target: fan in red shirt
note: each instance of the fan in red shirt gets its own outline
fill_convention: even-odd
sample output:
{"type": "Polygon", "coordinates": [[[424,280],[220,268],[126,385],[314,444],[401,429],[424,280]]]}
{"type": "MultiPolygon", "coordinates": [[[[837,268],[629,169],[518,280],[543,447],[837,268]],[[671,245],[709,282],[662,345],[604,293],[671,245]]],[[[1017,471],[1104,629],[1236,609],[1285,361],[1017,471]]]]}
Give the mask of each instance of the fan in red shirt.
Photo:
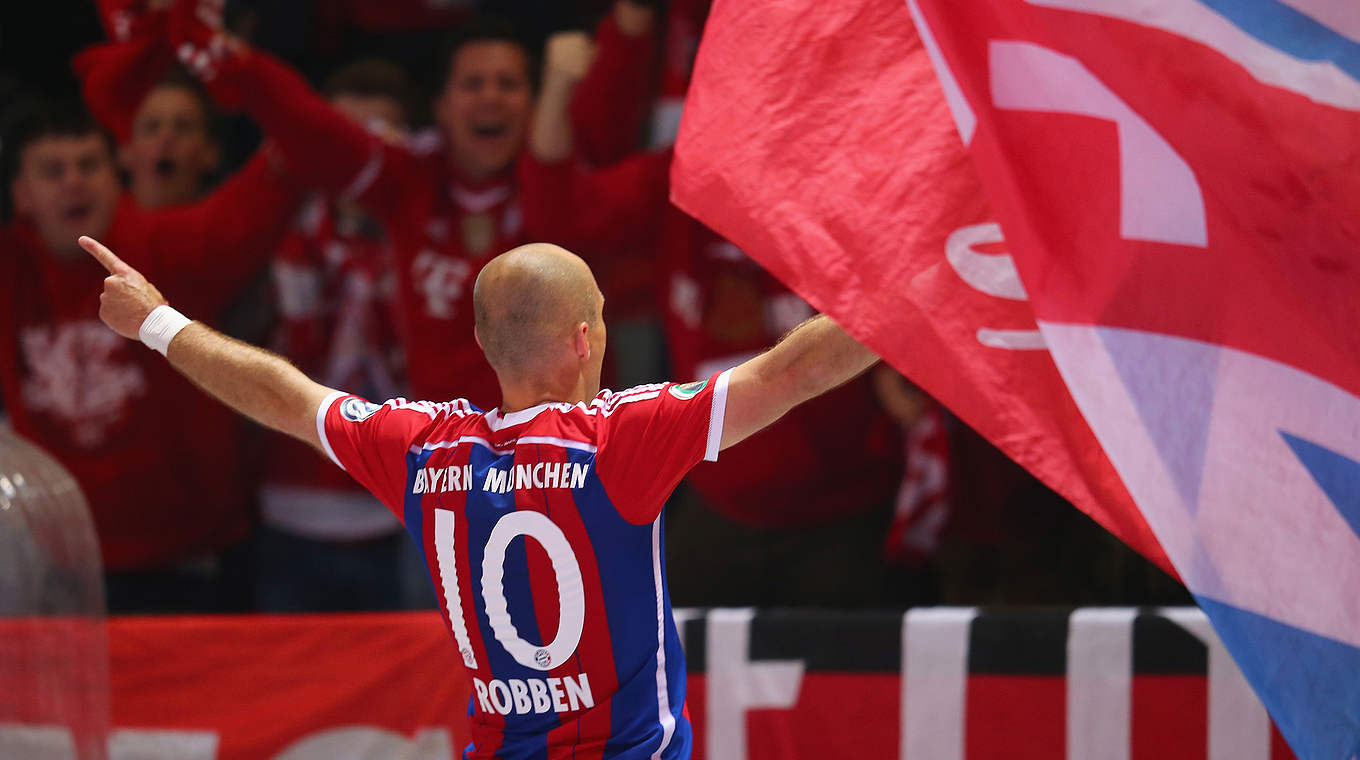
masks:
{"type": "MultiPolygon", "coordinates": [[[[127,177],[129,195],[142,210],[161,209],[194,203],[208,193],[220,167],[220,149],[211,128],[215,115],[209,95],[188,73],[176,68],[167,37],[169,3],[103,0],[98,4],[111,41],[91,46],[75,57],[73,66],[82,79],[84,97],[94,115],[111,131],[118,143],[117,162],[127,177]]],[[[216,543],[168,561],[133,570],[115,569],[108,575],[108,593],[114,609],[238,609],[249,604],[249,559],[244,527],[255,510],[257,465],[246,452],[258,449],[245,440],[250,433],[242,422],[200,394],[184,394],[163,424],[184,427],[172,435],[175,440],[213,440],[217,444],[179,453],[183,468],[199,471],[218,513],[237,515],[216,543]]],[[[258,276],[218,284],[222,291],[208,291],[223,321],[240,330],[253,324],[263,292],[253,286],[264,284],[258,276]]],[[[276,188],[253,185],[278,183],[275,172],[244,172],[238,197],[276,198],[276,188]]],[[[180,538],[170,533],[164,540],[163,551],[178,555],[180,538]]],[[[277,217],[287,209],[269,209],[262,221],[277,233],[277,217]]],[[[247,255],[253,274],[263,274],[261,255],[247,255]]]]}
{"type": "MultiPolygon", "coordinates": [[[[532,239],[552,239],[595,252],[611,251],[655,231],[666,188],[666,163],[634,160],[596,172],[584,172],[571,157],[549,163],[537,160],[524,149],[535,104],[528,52],[511,27],[491,22],[468,22],[452,46],[446,82],[434,106],[439,135],[397,143],[379,138],[340,115],[285,66],[269,56],[224,39],[219,29],[202,23],[202,14],[192,14],[186,23],[171,23],[173,45],[220,102],[244,107],[286,151],[290,163],[306,181],[355,200],[382,222],[392,239],[407,347],[408,374],[414,396],[440,399],[457,393],[490,409],[500,398],[494,375],[472,338],[470,286],[481,266],[495,254],[532,239]]],[[[538,113],[566,114],[574,87],[589,72],[576,56],[554,56],[551,44],[537,100],[538,113]]],[[[614,45],[649,49],[650,35],[624,36],[621,21],[639,9],[623,1],[615,13],[604,20],[598,35],[599,59],[610,59],[614,45]]]]}
{"type": "MultiPolygon", "coordinates": [[[[9,276],[0,279],[0,386],[16,430],[57,457],[76,477],[91,504],[106,569],[113,571],[160,571],[188,558],[211,555],[243,538],[249,519],[240,502],[235,461],[212,454],[222,433],[211,422],[186,426],[180,418],[199,404],[199,393],[178,383],[149,354],[103,338],[93,296],[101,290],[104,274],[83,257],[75,239],[93,230],[138,246],[142,265],[175,282],[208,313],[216,311],[263,262],[286,230],[296,206],[297,193],[272,167],[268,157],[261,154],[211,196],[196,204],[146,212],[119,186],[110,142],[84,110],[73,104],[37,107],[5,137],[5,184],[13,203],[0,234],[0,266],[9,276]],[[205,266],[208,260],[226,261],[227,268],[205,266]]],[[[133,580],[122,594],[119,585],[110,585],[110,609],[121,610],[186,606],[205,610],[216,606],[218,599],[138,598],[139,594],[173,594],[190,586],[140,586],[133,580]]]]}
{"type": "Polygon", "coordinates": [[[203,196],[220,164],[220,150],[212,134],[213,113],[210,100],[198,84],[182,71],[170,69],[143,98],[132,115],[130,135],[119,139],[119,163],[127,173],[130,192],[142,208],[151,209],[192,202],[203,196]]]}
{"type": "Polygon", "coordinates": [[[220,149],[212,130],[214,111],[210,97],[188,73],[173,66],[173,53],[166,38],[169,16],[165,2],[129,2],[125,0],[101,0],[98,4],[110,41],[90,46],[74,57],[72,66],[82,80],[82,95],[95,118],[112,132],[118,144],[118,164],[126,173],[131,194],[142,208],[150,209],[192,202],[203,196],[220,165],[220,149]]]}
{"type": "MultiPolygon", "coordinates": [[[[284,435],[268,434],[267,469],[260,493],[262,527],[258,540],[255,604],[263,611],[329,611],[400,608],[433,604],[425,581],[397,519],[349,475],[317,457],[306,445],[284,435]]],[[[389,398],[404,394],[404,358],[397,329],[400,316],[395,303],[395,274],[391,246],[379,223],[352,202],[313,195],[305,203],[297,225],[279,249],[273,261],[274,291],[279,321],[271,347],[307,373],[339,387],[363,388],[367,398],[389,398]]],[[[366,58],[343,67],[328,79],[323,92],[335,108],[375,133],[396,138],[406,127],[407,80],[401,68],[387,61],[366,58]]]]}

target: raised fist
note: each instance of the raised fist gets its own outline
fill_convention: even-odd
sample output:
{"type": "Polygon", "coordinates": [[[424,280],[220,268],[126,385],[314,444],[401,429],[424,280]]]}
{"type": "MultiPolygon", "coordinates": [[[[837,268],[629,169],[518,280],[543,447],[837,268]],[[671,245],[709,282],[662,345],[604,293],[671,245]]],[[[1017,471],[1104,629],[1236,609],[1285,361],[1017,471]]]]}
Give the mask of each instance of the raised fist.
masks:
{"type": "Polygon", "coordinates": [[[564,31],[556,33],[549,37],[545,45],[544,66],[544,83],[551,82],[566,85],[574,85],[584,78],[595,56],[595,44],[589,35],[581,31],[564,31]]]}
{"type": "Polygon", "coordinates": [[[214,79],[224,60],[233,51],[223,27],[223,12],[224,0],[177,0],[170,13],[170,39],[178,60],[201,81],[210,82],[214,79]]]}

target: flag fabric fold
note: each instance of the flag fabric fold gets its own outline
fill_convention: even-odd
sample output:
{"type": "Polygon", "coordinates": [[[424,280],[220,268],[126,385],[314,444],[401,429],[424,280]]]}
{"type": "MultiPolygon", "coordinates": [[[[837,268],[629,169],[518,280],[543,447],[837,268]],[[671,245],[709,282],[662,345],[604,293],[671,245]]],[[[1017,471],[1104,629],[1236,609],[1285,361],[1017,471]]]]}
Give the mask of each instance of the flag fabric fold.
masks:
{"type": "Polygon", "coordinates": [[[860,3],[787,2],[746,7],[719,2],[712,11],[698,59],[672,175],[673,201],[738,245],[822,312],[829,314],[991,442],[1143,554],[1170,570],[1170,565],[1066,391],[1046,350],[998,225],[954,127],[924,48],[900,2],[860,3]]]}
{"type": "Polygon", "coordinates": [[[1360,749],[1360,385],[1360,22],[1315,0],[928,0],[741,4],[719,0],[705,32],[677,148],[672,190],[676,203],[729,238],[1018,461],[1136,549],[1177,572],[1199,601],[1300,758],[1348,759],[1360,749]]]}

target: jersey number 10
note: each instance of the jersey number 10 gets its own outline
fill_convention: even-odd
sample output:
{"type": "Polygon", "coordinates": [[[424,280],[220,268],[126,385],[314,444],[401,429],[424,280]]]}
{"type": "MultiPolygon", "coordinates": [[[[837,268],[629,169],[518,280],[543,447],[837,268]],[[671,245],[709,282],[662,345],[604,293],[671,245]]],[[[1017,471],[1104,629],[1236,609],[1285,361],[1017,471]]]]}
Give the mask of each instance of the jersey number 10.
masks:
{"type": "MultiPolygon", "coordinates": [[[[515,661],[526,667],[541,671],[548,671],[566,661],[574,654],[580,642],[585,616],[585,594],[579,562],[562,530],[543,514],[529,510],[517,510],[505,514],[493,527],[484,547],[481,571],[481,589],[487,616],[496,640],[515,661]],[[504,589],[504,567],[509,544],[521,535],[536,540],[550,558],[556,579],[559,608],[558,630],[549,644],[536,645],[521,637],[510,616],[504,589]]],[[[470,669],[477,669],[477,661],[470,642],[459,583],[455,547],[456,514],[450,510],[435,509],[434,539],[438,569],[453,634],[464,663],[470,669]]]]}

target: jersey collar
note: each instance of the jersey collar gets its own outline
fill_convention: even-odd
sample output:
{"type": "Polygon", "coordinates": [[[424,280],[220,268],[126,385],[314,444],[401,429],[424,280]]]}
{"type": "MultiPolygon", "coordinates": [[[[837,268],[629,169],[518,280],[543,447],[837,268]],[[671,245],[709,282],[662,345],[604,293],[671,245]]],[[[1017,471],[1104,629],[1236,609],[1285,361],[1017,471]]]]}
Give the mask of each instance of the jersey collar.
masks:
{"type": "Polygon", "coordinates": [[[571,406],[562,402],[546,402],[535,406],[502,415],[499,408],[493,409],[485,415],[486,422],[492,431],[497,431],[504,428],[519,425],[527,422],[546,409],[558,406],[571,406]]]}

